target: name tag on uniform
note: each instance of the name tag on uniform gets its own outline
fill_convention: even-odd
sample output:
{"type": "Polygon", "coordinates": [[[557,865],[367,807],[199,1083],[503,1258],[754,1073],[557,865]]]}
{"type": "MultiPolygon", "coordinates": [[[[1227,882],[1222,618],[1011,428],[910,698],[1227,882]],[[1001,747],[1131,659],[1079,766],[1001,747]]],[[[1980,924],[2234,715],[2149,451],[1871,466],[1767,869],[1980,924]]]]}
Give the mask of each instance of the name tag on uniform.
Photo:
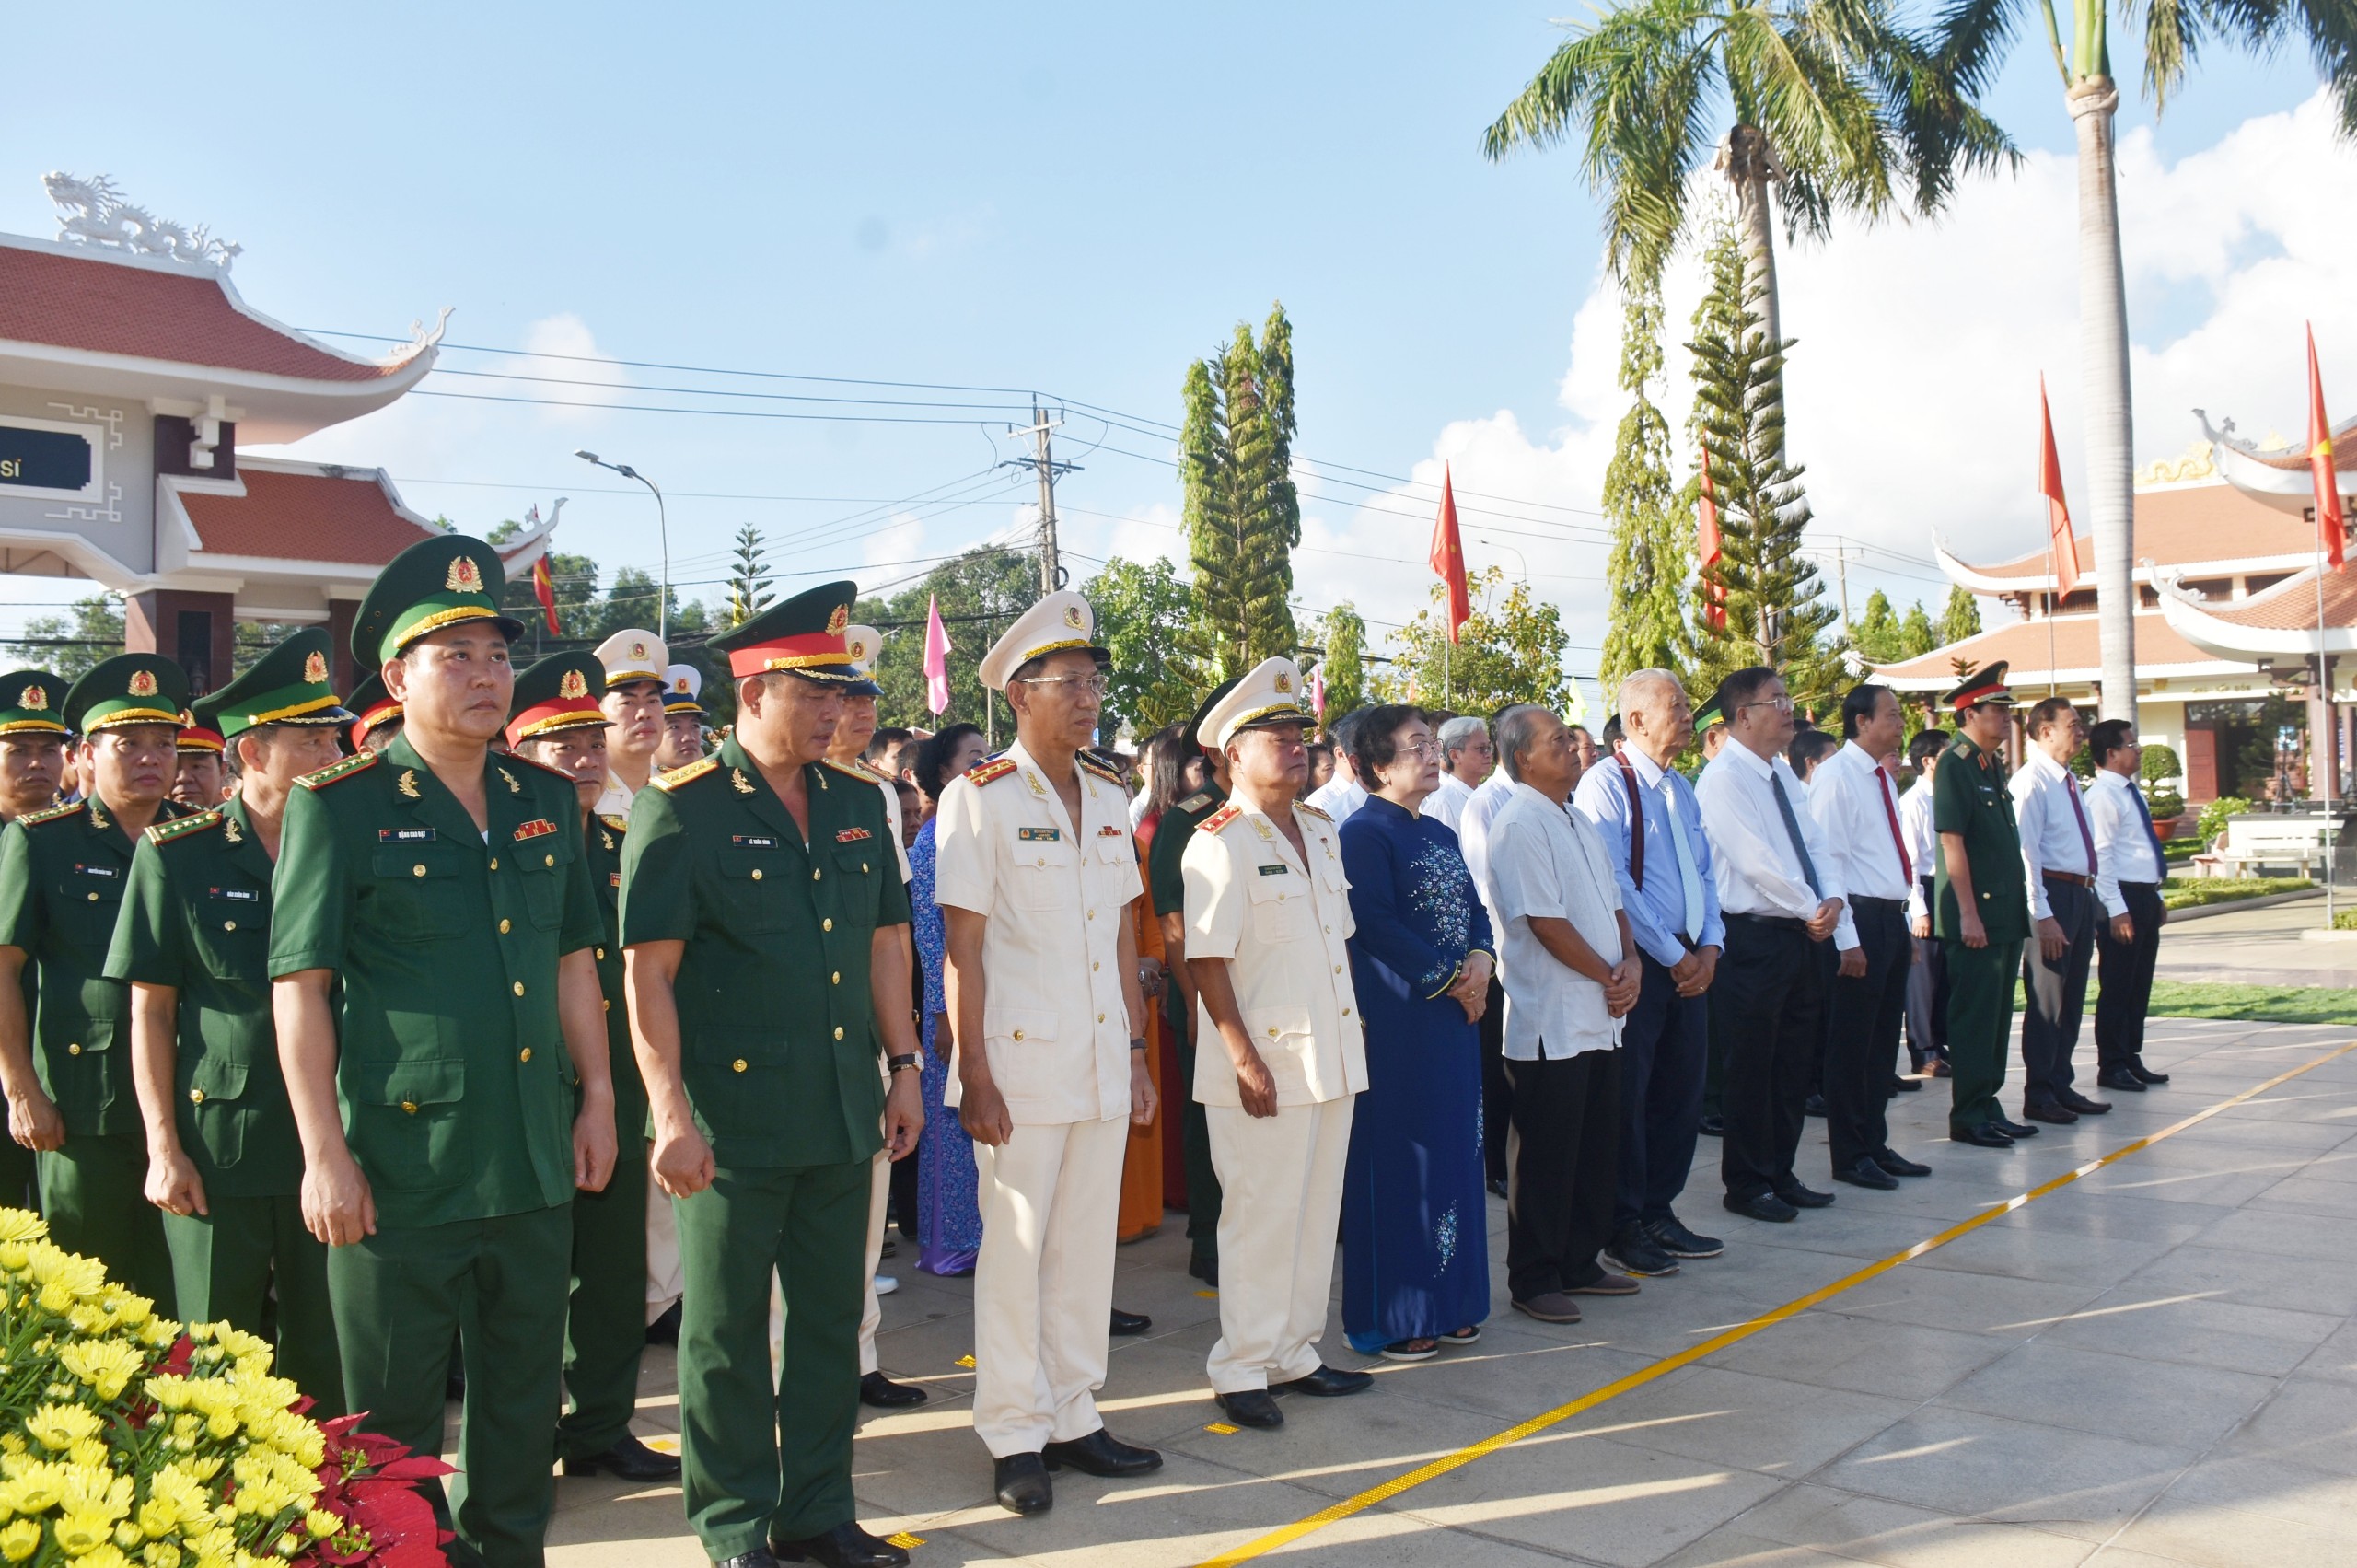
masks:
{"type": "Polygon", "coordinates": [[[437,839],[437,830],[431,827],[401,827],[396,828],[379,829],[379,843],[404,843],[434,842],[437,839]]]}
{"type": "Polygon", "coordinates": [[[1018,829],[1018,842],[1061,842],[1061,829],[1054,828],[1023,827],[1018,829]]]}
{"type": "Polygon", "coordinates": [[[112,879],[120,877],[119,869],[114,867],[85,863],[75,865],[75,872],[85,875],[112,879]]]}
{"type": "Polygon", "coordinates": [[[1262,865],[1257,867],[1260,876],[1264,877],[1283,875],[1287,873],[1288,867],[1281,863],[1274,865],[1262,865]]]}
{"type": "Polygon", "coordinates": [[[257,890],[249,889],[215,887],[209,889],[211,898],[232,901],[252,903],[259,902],[261,896],[257,890]]]}
{"type": "Polygon", "coordinates": [[[558,830],[556,824],[547,819],[535,819],[519,824],[514,830],[513,837],[516,842],[521,842],[555,833],[558,830]]]}
{"type": "Polygon", "coordinates": [[[842,843],[854,842],[868,840],[873,836],[869,830],[860,827],[853,827],[839,830],[835,835],[835,842],[842,843]]]}
{"type": "Polygon", "coordinates": [[[779,848],[779,840],[773,836],[753,835],[731,835],[730,841],[732,847],[747,849],[773,850],[779,848]]]}

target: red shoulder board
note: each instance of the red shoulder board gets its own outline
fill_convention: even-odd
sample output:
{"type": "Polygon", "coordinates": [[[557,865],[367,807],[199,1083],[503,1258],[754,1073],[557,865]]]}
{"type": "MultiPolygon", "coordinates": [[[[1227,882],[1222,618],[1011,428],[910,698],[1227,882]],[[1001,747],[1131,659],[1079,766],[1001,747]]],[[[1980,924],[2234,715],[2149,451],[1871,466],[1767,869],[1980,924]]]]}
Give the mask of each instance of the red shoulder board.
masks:
{"type": "Polygon", "coordinates": [[[1299,810],[1330,823],[1332,819],[1330,814],[1305,800],[1296,800],[1295,804],[1299,810]]]}
{"type": "Polygon", "coordinates": [[[963,775],[970,782],[979,787],[1016,772],[1018,764],[1011,759],[1002,758],[976,765],[963,775]]]}
{"type": "Polygon", "coordinates": [[[1232,802],[1224,806],[1198,824],[1198,830],[1215,834],[1243,815],[1242,808],[1232,802]]]}

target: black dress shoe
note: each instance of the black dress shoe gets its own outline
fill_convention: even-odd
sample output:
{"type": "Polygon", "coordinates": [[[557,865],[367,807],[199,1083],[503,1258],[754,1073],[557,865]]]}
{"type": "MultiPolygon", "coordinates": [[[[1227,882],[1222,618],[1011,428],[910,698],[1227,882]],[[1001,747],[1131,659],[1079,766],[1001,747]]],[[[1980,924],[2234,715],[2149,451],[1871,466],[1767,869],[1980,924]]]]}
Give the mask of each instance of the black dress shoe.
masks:
{"type": "Polygon", "coordinates": [[[1486,1190],[1492,1195],[1502,1199],[1510,1197],[1507,1183],[1504,1179],[1492,1178],[1486,1181],[1486,1190]]]}
{"type": "Polygon", "coordinates": [[[1041,1454],[1028,1453],[998,1458],[994,1462],[994,1497],[999,1505],[1017,1515],[1032,1515],[1046,1512],[1053,1504],[1052,1484],[1041,1454]]]}
{"type": "Polygon", "coordinates": [[[1138,1335],[1148,1331],[1152,1326],[1152,1318],[1148,1315],[1130,1313],[1114,1307],[1110,1313],[1109,1333],[1115,1337],[1138,1335]]]}
{"type": "Polygon", "coordinates": [[[642,1481],[673,1479],[681,1474],[681,1461],[677,1457],[654,1451],[633,1435],[628,1434],[602,1452],[586,1456],[569,1456],[563,1461],[563,1473],[568,1476],[585,1476],[606,1472],[626,1481],[642,1481]]]}
{"type": "Polygon", "coordinates": [[[1777,1190],[1776,1196],[1795,1208],[1813,1209],[1827,1207],[1835,1202],[1835,1194],[1815,1191],[1796,1182],[1790,1186],[1777,1190]]]}
{"type": "Polygon", "coordinates": [[[2078,1120],[2077,1114],[2057,1102],[2034,1102],[2025,1104],[2023,1114],[2026,1120],[2058,1125],[2070,1125],[2078,1120]]]}
{"type": "Polygon", "coordinates": [[[1701,1134],[1714,1137],[1723,1137],[1724,1126],[1724,1117],[1716,1115],[1704,1115],[1699,1121],[1698,1131],[1701,1134]]]}
{"type": "Polygon", "coordinates": [[[1081,1439],[1046,1443],[1041,1457],[1050,1469],[1068,1467],[1091,1475],[1102,1477],[1129,1477],[1158,1470],[1164,1462],[1157,1451],[1120,1442],[1101,1427],[1081,1439]]]}
{"type": "Polygon", "coordinates": [[[1723,1199],[1723,1204],[1728,1211],[1748,1218],[1773,1223],[1787,1223],[1796,1218],[1798,1210],[1773,1192],[1764,1192],[1752,1197],[1739,1199],[1730,1193],[1723,1199]]]}
{"type": "Polygon", "coordinates": [[[1928,1166],[1906,1159],[1886,1148],[1877,1151],[1871,1156],[1875,1164],[1887,1173],[1894,1177],[1910,1178],[1927,1177],[1933,1173],[1928,1166]]]}
{"type": "Polygon", "coordinates": [[[1878,1191],[1896,1191],[1899,1183],[1884,1170],[1872,1156],[1860,1156],[1850,1168],[1838,1170],[1833,1173],[1836,1180],[1878,1191]]]}
{"type": "Polygon", "coordinates": [[[777,1568],[777,1558],[767,1548],[758,1548],[752,1551],[715,1562],[715,1568],[777,1568]]]}
{"type": "Polygon", "coordinates": [[[1806,1098],[1804,1108],[1805,1115],[1820,1118],[1829,1116],[1829,1108],[1822,1093],[1811,1093],[1806,1098]]]}
{"type": "Polygon", "coordinates": [[[1693,1233],[1673,1216],[1643,1225],[1644,1236],[1658,1250],[1674,1259],[1715,1259],[1724,1253],[1724,1244],[1720,1239],[1693,1233]]]}
{"type": "Polygon", "coordinates": [[[2147,1086],[2166,1085],[2170,1080],[2169,1074],[2154,1072],[2143,1065],[2141,1059],[2130,1064],[2129,1071],[2147,1086]]]}
{"type": "Polygon", "coordinates": [[[1894,1075],[1892,1081],[1893,1092],[1920,1092],[1923,1086],[1921,1079],[1916,1077],[1904,1077],[1894,1075]]]}
{"type": "Polygon", "coordinates": [[[682,1303],[675,1302],[647,1326],[644,1337],[648,1344],[659,1343],[678,1345],[682,1318],[682,1303]]]}
{"type": "Polygon", "coordinates": [[[867,1532],[855,1522],[847,1521],[819,1536],[798,1540],[771,1540],[770,1552],[780,1562],[813,1562],[830,1568],[907,1568],[911,1559],[907,1551],[867,1532]]]}
{"type": "Polygon", "coordinates": [[[1945,1057],[1934,1060],[1929,1071],[1929,1075],[1935,1078],[1947,1078],[1952,1076],[1952,1066],[1945,1057]]]}
{"type": "Polygon", "coordinates": [[[1218,1283],[1218,1268],[1216,1259],[1195,1253],[1190,1259],[1188,1273],[1216,1290],[1218,1283]]]}
{"type": "Polygon", "coordinates": [[[1992,1124],[1983,1124],[1959,1130],[1951,1128],[1951,1141],[1990,1149],[2009,1149],[2014,1146],[2014,1140],[1992,1124]]]}
{"type": "Polygon", "coordinates": [[[859,1397],[861,1404],[880,1409],[906,1408],[924,1403],[929,1398],[927,1391],[913,1385],[895,1382],[878,1370],[861,1376],[859,1397]]]}
{"type": "Polygon", "coordinates": [[[1216,1395],[1217,1401],[1230,1421],[1238,1426],[1263,1429],[1274,1428],[1283,1423],[1285,1418],[1268,1390],[1242,1390],[1235,1393],[1216,1395]]]}
{"type": "Polygon", "coordinates": [[[1298,1393],[1318,1397],[1341,1397],[1361,1392],[1373,1386],[1374,1378],[1366,1372],[1337,1369],[1321,1364],[1313,1373],[1272,1385],[1271,1393],[1298,1393]]]}
{"type": "Polygon", "coordinates": [[[2113,1108],[2109,1103],[2094,1100],[2073,1090],[2063,1090],[2057,1098],[2058,1102],[2066,1109],[2079,1116],[2102,1115],[2113,1108]]]}
{"type": "Polygon", "coordinates": [[[1987,1124],[2007,1136],[2016,1141],[2038,1135],[2039,1129],[2034,1125],[2013,1121],[1995,1114],[1987,1124]]]}
{"type": "Polygon", "coordinates": [[[2135,1075],[2131,1068],[2123,1066],[2102,1069],[2097,1074],[2098,1086],[2113,1091],[2137,1093],[2146,1092],[2148,1086],[2140,1078],[2135,1075]]]}

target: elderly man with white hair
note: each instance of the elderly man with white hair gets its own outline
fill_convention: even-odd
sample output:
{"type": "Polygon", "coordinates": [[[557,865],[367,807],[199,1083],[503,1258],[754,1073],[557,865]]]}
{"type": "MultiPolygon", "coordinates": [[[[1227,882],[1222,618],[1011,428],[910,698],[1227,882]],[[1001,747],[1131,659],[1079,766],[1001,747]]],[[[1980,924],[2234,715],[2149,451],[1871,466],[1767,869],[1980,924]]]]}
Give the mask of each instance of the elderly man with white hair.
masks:
{"type": "Polygon", "coordinates": [[[1434,817],[1462,836],[1461,819],[1477,789],[1492,772],[1497,758],[1487,724],[1478,716],[1461,715],[1445,721],[1438,728],[1436,738],[1443,755],[1439,788],[1424,807],[1425,814],[1434,817]]]}

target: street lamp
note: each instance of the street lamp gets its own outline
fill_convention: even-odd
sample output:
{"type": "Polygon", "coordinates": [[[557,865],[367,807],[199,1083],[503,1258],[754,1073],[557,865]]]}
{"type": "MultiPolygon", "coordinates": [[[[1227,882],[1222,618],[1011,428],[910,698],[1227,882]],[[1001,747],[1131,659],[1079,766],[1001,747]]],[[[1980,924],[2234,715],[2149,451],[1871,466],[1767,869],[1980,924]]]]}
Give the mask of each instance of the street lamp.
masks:
{"type": "Polygon", "coordinates": [[[658,640],[668,643],[668,521],[662,492],[653,482],[629,465],[607,462],[595,453],[585,449],[576,449],[574,455],[584,460],[644,484],[655,496],[658,506],[658,534],[662,554],[660,585],[658,590],[658,640]]]}

